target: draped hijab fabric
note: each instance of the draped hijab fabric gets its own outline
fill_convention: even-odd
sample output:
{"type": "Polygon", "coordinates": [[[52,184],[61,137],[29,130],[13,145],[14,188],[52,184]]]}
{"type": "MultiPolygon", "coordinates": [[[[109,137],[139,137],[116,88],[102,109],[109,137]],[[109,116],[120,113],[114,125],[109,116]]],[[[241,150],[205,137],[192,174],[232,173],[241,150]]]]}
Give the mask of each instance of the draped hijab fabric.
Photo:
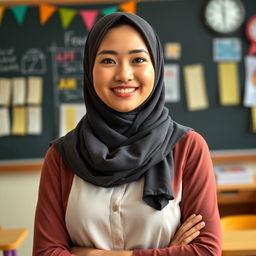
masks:
{"type": "Polygon", "coordinates": [[[95,185],[105,187],[112,187],[138,180],[144,176],[145,180],[142,198],[149,205],[158,210],[163,209],[173,197],[172,185],[173,169],[173,157],[172,150],[175,145],[190,128],[182,126],[171,119],[168,109],[164,106],[165,102],[165,97],[163,77],[164,71],[164,60],[161,45],[157,35],[149,24],[139,16],[123,12],[115,12],[100,19],[90,31],[86,41],[84,55],[84,97],[86,108],[86,114],[74,129],[66,135],[52,142],[62,157],[65,163],[82,179],[95,185]],[[154,88],[149,97],[138,107],[131,112],[121,113],[110,108],[98,97],[94,89],[92,72],[96,54],[100,44],[106,32],[118,22],[126,23],[136,28],[142,35],[150,53],[155,72],[154,88]]]}

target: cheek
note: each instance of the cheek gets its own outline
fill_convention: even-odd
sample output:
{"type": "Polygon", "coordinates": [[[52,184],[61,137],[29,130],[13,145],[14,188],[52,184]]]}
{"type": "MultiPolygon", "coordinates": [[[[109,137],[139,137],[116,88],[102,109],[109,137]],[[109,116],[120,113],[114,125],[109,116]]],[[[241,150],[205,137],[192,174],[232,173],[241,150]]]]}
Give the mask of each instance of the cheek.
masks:
{"type": "Polygon", "coordinates": [[[141,74],[143,74],[143,78],[145,82],[145,84],[149,87],[153,88],[154,84],[155,75],[154,73],[154,69],[152,68],[148,68],[141,74]]]}

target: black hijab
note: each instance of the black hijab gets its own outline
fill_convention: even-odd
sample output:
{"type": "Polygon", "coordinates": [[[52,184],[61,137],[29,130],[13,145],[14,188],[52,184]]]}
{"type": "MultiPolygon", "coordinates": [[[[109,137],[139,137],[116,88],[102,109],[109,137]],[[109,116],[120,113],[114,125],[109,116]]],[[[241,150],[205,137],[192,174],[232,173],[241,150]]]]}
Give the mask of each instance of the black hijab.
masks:
{"type": "Polygon", "coordinates": [[[157,35],[149,24],[137,15],[121,12],[116,12],[101,18],[94,26],[87,38],[84,54],[84,96],[87,113],[78,124],[76,128],[63,137],[57,139],[53,143],[67,165],[82,179],[98,186],[111,187],[135,181],[144,176],[145,180],[144,185],[143,200],[153,208],[160,210],[164,207],[174,198],[171,184],[174,166],[172,150],[175,145],[190,128],[179,125],[170,118],[168,109],[164,106],[165,98],[163,77],[164,71],[164,60],[161,45],[157,35]],[[134,110],[127,113],[121,113],[112,109],[102,102],[94,90],[92,73],[95,57],[100,44],[104,36],[109,29],[119,22],[130,24],[141,33],[150,52],[155,71],[155,77],[154,88],[147,100],[134,110]]]}

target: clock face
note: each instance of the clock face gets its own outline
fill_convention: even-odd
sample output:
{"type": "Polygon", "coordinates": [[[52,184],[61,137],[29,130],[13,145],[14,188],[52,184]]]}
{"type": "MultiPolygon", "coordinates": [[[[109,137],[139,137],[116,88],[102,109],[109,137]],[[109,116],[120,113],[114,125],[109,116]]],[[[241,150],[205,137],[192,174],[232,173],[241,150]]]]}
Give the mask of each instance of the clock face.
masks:
{"type": "Polygon", "coordinates": [[[207,5],[205,11],[205,16],[207,25],[216,32],[225,34],[226,33],[230,33],[234,31],[239,28],[243,21],[245,16],[245,10],[240,0],[210,0],[207,5]]]}

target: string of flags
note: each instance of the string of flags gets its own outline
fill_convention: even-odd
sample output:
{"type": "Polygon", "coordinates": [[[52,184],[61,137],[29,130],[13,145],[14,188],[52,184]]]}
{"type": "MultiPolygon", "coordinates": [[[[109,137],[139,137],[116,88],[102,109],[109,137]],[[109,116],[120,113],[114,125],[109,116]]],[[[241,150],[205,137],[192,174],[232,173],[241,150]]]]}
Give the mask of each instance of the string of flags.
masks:
{"type": "MultiPolygon", "coordinates": [[[[79,10],[72,8],[64,8],[46,4],[38,4],[40,24],[43,25],[47,23],[54,13],[58,12],[61,22],[63,29],[68,28],[74,18],[78,15],[81,17],[85,26],[89,31],[93,26],[99,14],[104,16],[110,14],[119,10],[135,14],[136,12],[136,4],[137,6],[136,0],[131,0],[121,4],[116,5],[101,9],[79,10]]],[[[28,7],[28,5],[18,5],[10,7],[10,8],[18,24],[22,25],[26,15],[28,7]]],[[[0,26],[1,24],[6,10],[5,6],[0,5],[0,26]]]]}

